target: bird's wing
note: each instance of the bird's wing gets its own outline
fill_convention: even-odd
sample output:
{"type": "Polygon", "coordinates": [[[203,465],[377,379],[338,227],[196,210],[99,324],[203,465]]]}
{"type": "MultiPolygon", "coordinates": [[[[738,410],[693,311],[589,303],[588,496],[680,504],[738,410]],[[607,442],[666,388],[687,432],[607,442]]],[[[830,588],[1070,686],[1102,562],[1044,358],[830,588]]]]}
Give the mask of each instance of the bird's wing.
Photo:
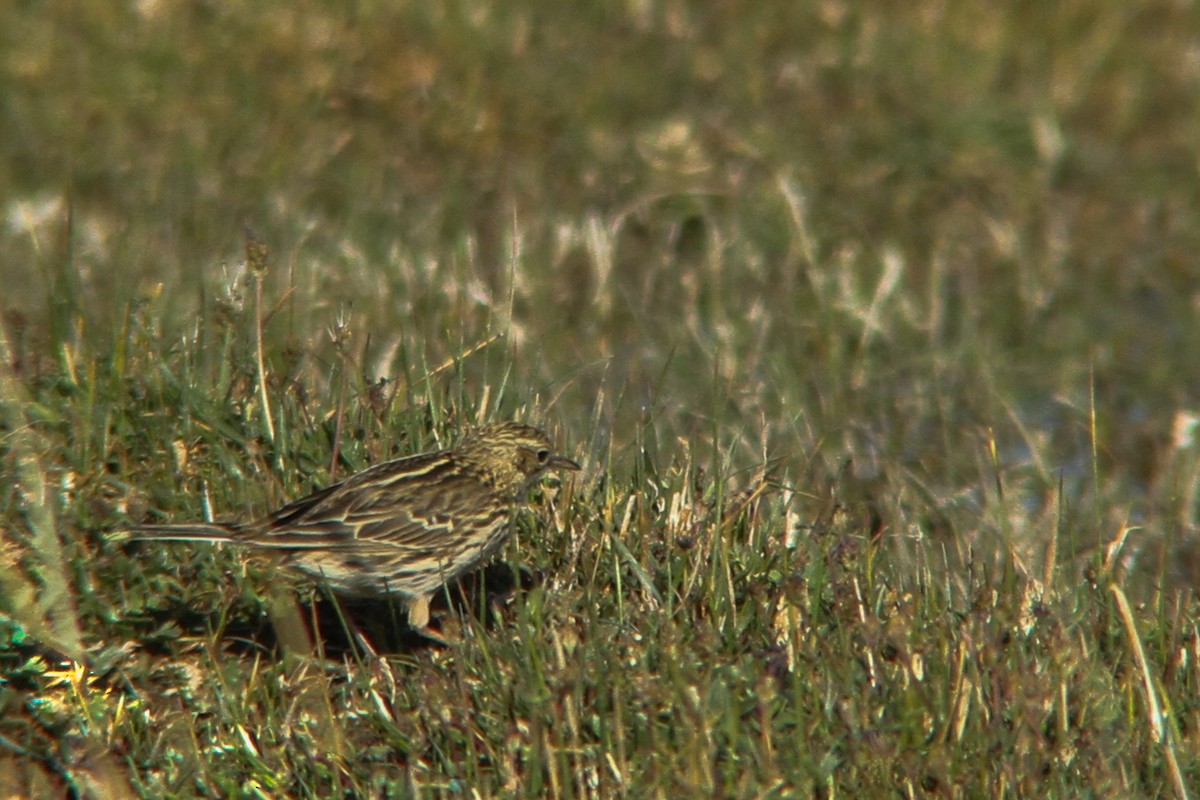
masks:
{"type": "Polygon", "coordinates": [[[449,540],[495,524],[508,515],[508,504],[495,497],[485,484],[457,467],[443,452],[383,463],[288,505],[256,524],[242,540],[258,546],[287,550],[352,548],[360,554],[376,545],[380,551],[393,551],[397,548],[420,550],[445,545],[449,540]]]}

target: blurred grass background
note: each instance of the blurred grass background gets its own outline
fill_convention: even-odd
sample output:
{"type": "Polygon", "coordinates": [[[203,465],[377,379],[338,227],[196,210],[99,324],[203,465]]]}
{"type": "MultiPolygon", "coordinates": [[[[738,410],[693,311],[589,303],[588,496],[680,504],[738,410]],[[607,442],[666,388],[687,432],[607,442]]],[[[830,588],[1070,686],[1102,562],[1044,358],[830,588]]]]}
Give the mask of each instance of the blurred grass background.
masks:
{"type": "Polygon", "coordinates": [[[850,4],[632,2],[576,5],[244,3],[31,4],[0,0],[0,272],[4,341],[0,479],[3,740],[18,794],[333,796],[1158,796],[1200,783],[1197,617],[1197,299],[1200,19],[1191,3],[850,4]],[[470,422],[515,416],[545,424],[587,471],[519,516],[509,561],[541,576],[498,616],[466,614],[461,648],[405,653],[385,672],[348,661],[343,672],[231,648],[229,629],[261,619],[269,576],[225,550],[126,552],[103,538],[130,518],[252,515],[380,459],[447,444],[470,422]],[[271,249],[258,300],[242,249],[247,226],[271,249]],[[1163,734],[1147,701],[1156,694],[1168,714],[1163,734]]]}

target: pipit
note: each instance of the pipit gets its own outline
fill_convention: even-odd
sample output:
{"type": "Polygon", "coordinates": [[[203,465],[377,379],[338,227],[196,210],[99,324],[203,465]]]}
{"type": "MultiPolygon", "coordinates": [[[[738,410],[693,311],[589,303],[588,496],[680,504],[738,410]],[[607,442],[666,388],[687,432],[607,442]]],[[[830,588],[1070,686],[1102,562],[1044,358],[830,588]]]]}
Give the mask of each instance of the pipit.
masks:
{"type": "Polygon", "coordinates": [[[336,593],[351,595],[398,595],[407,602],[409,625],[428,636],[429,602],[438,588],[490,558],[507,538],[511,510],[524,491],[549,470],[580,470],[578,463],[555,453],[545,432],[513,421],[486,426],[468,435],[453,449],[421,454],[381,463],[249,523],[192,523],[137,526],[127,531],[133,538],[227,542],[278,554],[284,563],[324,583],[336,593]]]}

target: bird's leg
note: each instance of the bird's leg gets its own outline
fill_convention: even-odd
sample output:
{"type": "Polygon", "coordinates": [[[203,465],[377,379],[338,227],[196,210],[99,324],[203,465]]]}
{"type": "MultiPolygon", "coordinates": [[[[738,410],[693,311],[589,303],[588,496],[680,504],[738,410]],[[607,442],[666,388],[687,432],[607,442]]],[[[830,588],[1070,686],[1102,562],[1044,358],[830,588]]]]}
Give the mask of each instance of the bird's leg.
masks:
{"type": "Polygon", "coordinates": [[[410,629],[424,639],[444,647],[450,646],[450,642],[439,633],[429,629],[431,595],[425,595],[408,601],[407,610],[407,619],[410,629]]]}
{"type": "Polygon", "coordinates": [[[429,607],[431,598],[427,595],[410,599],[407,605],[407,618],[409,626],[415,630],[423,632],[427,629],[430,617],[429,607]]]}

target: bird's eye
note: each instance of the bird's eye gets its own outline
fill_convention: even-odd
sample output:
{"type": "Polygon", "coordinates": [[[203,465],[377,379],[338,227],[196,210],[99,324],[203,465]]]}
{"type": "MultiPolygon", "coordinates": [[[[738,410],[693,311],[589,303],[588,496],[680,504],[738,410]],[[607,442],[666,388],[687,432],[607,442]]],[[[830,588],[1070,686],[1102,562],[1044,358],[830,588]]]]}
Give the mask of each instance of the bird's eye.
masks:
{"type": "Polygon", "coordinates": [[[538,459],[539,464],[545,464],[548,460],[550,456],[549,450],[542,448],[544,449],[539,449],[536,453],[537,461],[538,459]]]}

